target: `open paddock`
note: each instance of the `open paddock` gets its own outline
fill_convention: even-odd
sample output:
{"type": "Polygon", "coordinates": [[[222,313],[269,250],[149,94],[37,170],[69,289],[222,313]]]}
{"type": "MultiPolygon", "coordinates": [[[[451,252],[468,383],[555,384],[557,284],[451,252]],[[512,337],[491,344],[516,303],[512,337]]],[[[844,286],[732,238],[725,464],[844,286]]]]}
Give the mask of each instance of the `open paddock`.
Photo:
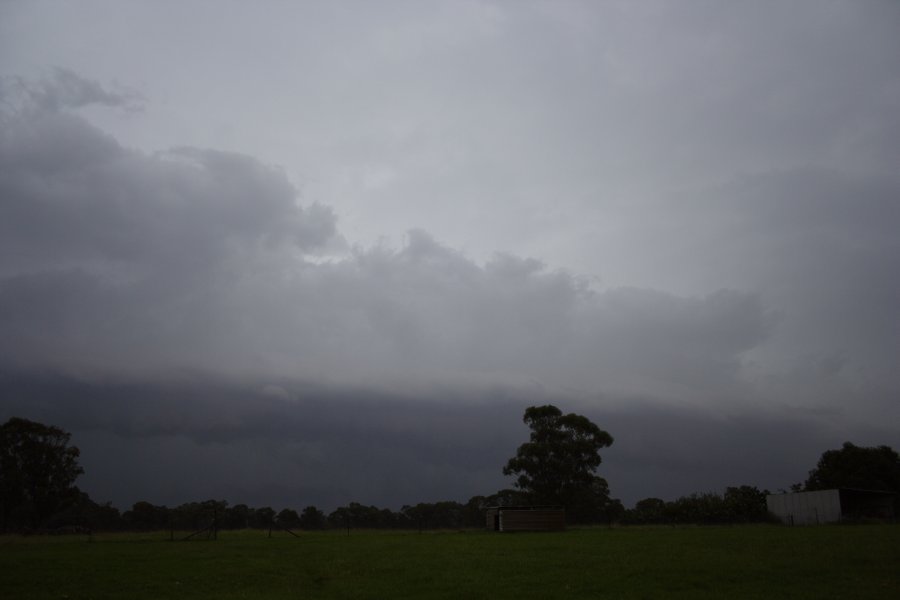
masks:
{"type": "Polygon", "coordinates": [[[900,525],[792,527],[766,526],[571,529],[565,532],[501,534],[481,531],[445,532],[337,531],[291,535],[258,531],[220,532],[218,541],[169,542],[170,532],[57,536],[0,536],[0,589],[4,598],[86,599],[121,598],[687,598],[900,598],[900,525]]]}

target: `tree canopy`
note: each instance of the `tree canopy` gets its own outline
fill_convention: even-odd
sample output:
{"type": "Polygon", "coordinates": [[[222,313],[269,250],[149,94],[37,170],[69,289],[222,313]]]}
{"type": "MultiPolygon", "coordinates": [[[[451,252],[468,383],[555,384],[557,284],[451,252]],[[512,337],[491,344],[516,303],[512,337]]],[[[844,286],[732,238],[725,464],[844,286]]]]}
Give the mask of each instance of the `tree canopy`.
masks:
{"type": "Polygon", "coordinates": [[[900,491],[900,455],[889,446],[865,447],[856,446],[850,442],[845,442],[841,449],[829,450],[823,453],[815,469],[811,470],[804,487],[807,490],[819,490],[839,488],[852,488],[872,490],[900,491]]]}
{"type": "Polygon", "coordinates": [[[515,485],[534,504],[561,505],[566,508],[571,520],[581,521],[598,519],[609,498],[607,481],[594,473],[602,461],[599,451],[613,443],[612,436],[585,417],[573,413],[565,414],[553,405],[528,407],[522,420],[531,428],[530,440],[519,447],[515,457],[511,458],[503,469],[504,475],[516,475],[515,485]]]}
{"type": "Polygon", "coordinates": [[[48,518],[64,508],[67,503],[76,500],[79,492],[73,483],[84,470],[78,465],[79,449],[69,445],[70,434],[55,426],[48,426],[22,418],[12,417],[0,427],[0,520],[1,530],[18,529],[34,529],[42,526],[48,518]]]}

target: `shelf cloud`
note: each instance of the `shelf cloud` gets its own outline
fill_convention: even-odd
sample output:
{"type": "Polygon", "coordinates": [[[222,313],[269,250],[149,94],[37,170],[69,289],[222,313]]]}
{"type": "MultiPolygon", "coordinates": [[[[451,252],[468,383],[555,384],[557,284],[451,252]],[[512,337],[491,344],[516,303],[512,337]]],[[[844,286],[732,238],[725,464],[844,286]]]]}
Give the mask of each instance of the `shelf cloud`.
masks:
{"type": "Polygon", "coordinates": [[[102,41],[136,18],[172,41],[156,54],[145,34],[120,47],[126,60],[88,43],[81,54],[49,5],[12,2],[0,13],[0,160],[0,418],[23,415],[69,428],[82,449],[85,490],[126,507],[138,499],[174,504],[211,496],[261,504],[334,506],[351,501],[391,505],[491,493],[509,484],[500,469],[525,436],[520,416],[528,405],[550,403],[587,415],[616,438],[600,470],[625,502],[749,484],[776,489],[802,480],[821,452],[842,442],[900,445],[897,358],[900,353],[900,179],[896,175],[900,46],[886,24],[900,15],[889,3],[833,3],[806,13],[793,6],[721,7],[705,3],[565,4],[477,2],[348,10],[311,3],[274,18],[238,5],[227,15],[200,1],[191,10],[217,15],[212,30],[188,16],[177,26],[147,5],[125,3],[109,20],[91,20],[92,3],[79,18],[102,41]],[[225,44],[258,18],[273,30],[254,47],[225,44]],[[296,49],[279,33],[286,22],[302,23],[296,49]],[[295,73],[262,59],[293,56],[295,73]],[[27,39],[9,27],[31,22],[27,39]],[[175,56],[191,69],[173,69],[175,56]]]}

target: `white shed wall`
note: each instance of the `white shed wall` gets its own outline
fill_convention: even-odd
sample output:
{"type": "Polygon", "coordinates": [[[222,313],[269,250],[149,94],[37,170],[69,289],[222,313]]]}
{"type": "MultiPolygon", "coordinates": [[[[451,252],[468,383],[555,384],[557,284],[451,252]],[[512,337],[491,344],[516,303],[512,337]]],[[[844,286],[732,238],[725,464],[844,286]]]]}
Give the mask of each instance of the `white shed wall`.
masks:
{"type": "Polygon", "coordinates": [[[840,493],[837,489],[807,492],[800,492],[772,495],[767,496],[767,509],[777,516],[786,524],[806,525],[841,521],[840,493]]]}

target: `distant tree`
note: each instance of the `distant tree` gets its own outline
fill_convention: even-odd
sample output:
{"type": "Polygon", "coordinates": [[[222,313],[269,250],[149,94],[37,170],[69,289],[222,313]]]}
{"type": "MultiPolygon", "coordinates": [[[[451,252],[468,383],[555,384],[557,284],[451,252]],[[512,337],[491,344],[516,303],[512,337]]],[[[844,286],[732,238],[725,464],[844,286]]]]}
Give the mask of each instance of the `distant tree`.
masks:
{"type": "Polygon", "coordinates": [[[88,527],[92,530],[99,531],[112,531],[121,529],[123,525],[122,516],[118,508],[112,506],[111,502],[97,503],[90,499],[87,494],[83,494],[84,506],[82,510],[88,527]]]}
{"type": "Polygon", "coordinates": [[[761,522],[767,520],[768,514],[766,499],[769,491],[759,489],[753,486],[744,485],[737,487],[727,487],[723,496],[724,509],[726,513],[726,519],[730,522],[761,522]]]}
{"type": "Polygon", "coordinates": [[[515,486],[525,494],[532,504],[561,505],[567,509],[567,519],[578,521],[599,520],[609,499],[607,482],[594,472],[601,463],[600,450],[613,444],[613,437],[583,416],[572,413],[565,415],[554,405],[528,407],[522,420],[531,428],[530,440],[518,448],[516,456],[510,459],[503,470],[504,475],[516,475],[515,486]]]}
{"type": "Polygon", "coordinates": [[[326,517],[324,513],[314,506],[307,506],[302,511],[299,517],[300,521],[299,525],[301,529],[308,530],[319,530],[324,529],[326,522],[326,517]]]}
{"type": "Polygon", "coordinates": [[[0,427],[0,529],[37,528],[43,525],[44,521],[77,499],[79,494],[73,483],[84,470],[78,465],[79,449],[69,445],[70,434],[55,426],[49,426],[14,416],[0,427]]]}
{"type": "Polygon", "coordinates": [[[420,503],[414,506],[408,505],[402,506],[400,511],[402,527],[411,528],[417,528],[421,529],[430,527],[429,518],[433,510],[433,505],[424,503],[420,503]]]}
{"type": "Polygon", "coordinates": [[[874,447],[860,447],[846,441],[840,449],[827,451],[823,453],[815,469],[811,470],[803,488],[809,491],[839,488],[854,488],[871,490],[900,491],[900,457],[896,451],[885,445],[874,447]]]}
{"type": "Polygon", "coordinates": [[[223,500],[219,501],[210,499],[200,502],[193,502],[185,503],[169,511],[171,521],[170,525],[177,529],[199,530],[207,528],[215,524],[221,528],[226,519],[228,502],[223,500]]]}
{"type": "Polygon", "coordinates": [[[294,509],[285,508],[278,513],[274,521],[281,527],[291,529],[300,527],[300,517],[294,509]]]}
{"type": "Polygon", "coordinates": [[[690,524],[708,524],[762,522],[768,519],[766,503],[767,491],[762,491],[752,486],[743,485],[738,487],[728,487],[723,495],[711,492],[690,494],[669,502],[653,497],[644,499],[636,503],[633,509],[626,511],[623,521],[628,524],[660,524],[667,523],[690,524]]]}
{"type": "Polygon", "coordinates": [[[483,527],[485,523],[485,514],[484,512],[487,507],[486,501],[486,497],[481,495],[476,495],[469,499],[464,506],[464,523],[466,527],[483,527]]]}
{"type": "Polygon", "coordinates": [[[222,517],[222,527],[226,529],[246,529],[250,526],[252,511],[246,504],[239,504],[226,508],[222,517]]]}
{"type": "Polygon", "coordinates": [[[408,527],[430,529],[457,529],[464,526],[465,516],[465,507],[460,503],[453,501],[442,501],[435,503],[420,503],[414,506],[404,506],[401,511],[408,527]]]}
{"type": "Polygon", "coordinates": [[[157,506],[145,501],[139,501],[133,505],[131,509],[125,512],[122,517],[126,527],[133,530],[160,530],[169,528],[173,522],[173,511],[165,506],[157,506]]]}
{"type": "Polygon", "coordinates": [[[327,515],[327,520],[328,526],[334,528],[344,528],[349,529],[352,527],[358,527],[359,525],[353,521],[353,512],[351,507],[339,507],[327,515]]]}
{"type": "Polygon", "coordinates": [[[638,501],[628,515],[628,519],[629,523],[640,524],[658,524],[664,522],[666,510],[666,502],[659,498],[651,497],[638,501]]]}
{"type": "Polygon", "coordinates": [[[347,506],[338,508],[328,515],[327,520],[329,526],[336,528],[391,529],[400,525],[400,516],[388,509],[380,509],[374,506],[366,506],[356,502],[352,502],[347,506]]]}
{"type": "Polygon", "coordinates": [[[264,529],[271,527],[275,521],[276,514],[275,510],[267,506],[265,507],[261,507],[254,510],[251,520],[251,526],[255,528],[264,529]]]}
{"type": "Polygon", "coordinates": [[[724,523],[729,521],[725,510],[723,497],[715,493],[696,493],[681,497],[674,501],[666,504],[664,520],[668,522],[687,524],[709,524],[724,523]]]}
{"type": "Polygon", "coordinates": [[[612,524],[620,522],[625,518],[626,510],[620,499],[612,499],[604,506],[604,515],[608,524],[612,525],[612,524]]]}
{"type": "Polygon", "coordinates": [[[108,502],[101,504],[96,503],[84,492],[76,488],[76,492],[71,502],[62,510],[55,513],[45,522],[44,527],[50,530],[81,529],[93,531],[113,531],[121,529],[123,524],[120,512],[108,502]]]}
{"type": "Polygon", "coordinates": [[[168,510],[169,520],[169,526],[175,529],[184,530],[197,530],[201,528],[201,509],[199,503],[195,502],[187,502],[168,510]]]}
{"type": "Polygon", "coordinates": [[[568,521],[576,523],[590,523],[605,522],[609,520],[607,512],[614,509],[613,504],[618,501],[610,498],[608,485],[605,479],[596,476],[589,485],[579,489],[574,490],[568,501],[566,513],[568,521]]]}
{"type": "Polygon", "coordinates": [[[485,507],[498,506],[514,506],[528,503],[530,499],[526,492],[520,490],[505,488],[495,493],[485,497],[483,503],[485,507]]]}

